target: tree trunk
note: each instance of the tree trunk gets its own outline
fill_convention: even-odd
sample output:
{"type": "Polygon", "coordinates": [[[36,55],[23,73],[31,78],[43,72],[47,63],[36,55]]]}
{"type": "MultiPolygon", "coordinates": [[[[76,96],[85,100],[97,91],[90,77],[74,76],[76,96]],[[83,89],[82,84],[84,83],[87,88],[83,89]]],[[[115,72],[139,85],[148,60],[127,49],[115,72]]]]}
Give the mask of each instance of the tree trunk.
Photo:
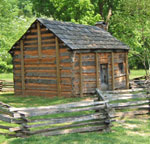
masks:
{"type": "Polygon", "coordinates": [[[99,12],[102,18],[104,19],[103,10],[104,5],[104,1],[103,0],[99,0],[98,3],[99,8],[99,12]]]}
{"type": "Polygon", "coordinates": [[[112,8],[110,6],[106,20],[107,27],[106,25],[107,32],[108,30],[110,17],[112,16],[112,8]]]}

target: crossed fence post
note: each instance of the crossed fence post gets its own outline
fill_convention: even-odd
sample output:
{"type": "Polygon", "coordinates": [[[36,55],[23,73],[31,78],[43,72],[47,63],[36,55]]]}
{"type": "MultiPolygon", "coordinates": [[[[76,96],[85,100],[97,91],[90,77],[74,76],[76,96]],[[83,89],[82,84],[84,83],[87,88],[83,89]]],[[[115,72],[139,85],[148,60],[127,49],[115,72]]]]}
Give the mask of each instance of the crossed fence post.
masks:
{"type": "MultiPolygon", "coordinates": [[[[115,121],[110,119],[112,118],[112,117],[110,113],[112,109],[108,102],[109,102],[108,100],[105,104],[104,113],[106,117],[105,123],[106,125],[106,129],[105,130],[106,132],[110,132],[112,130],[110,129],[112,121],[115,121]]],[[[98,95],[98,101],[102,101],[100,100],[105,101],[106,101],[101,91],[97,88],[96,87],[96,91],[98,95]]]]}

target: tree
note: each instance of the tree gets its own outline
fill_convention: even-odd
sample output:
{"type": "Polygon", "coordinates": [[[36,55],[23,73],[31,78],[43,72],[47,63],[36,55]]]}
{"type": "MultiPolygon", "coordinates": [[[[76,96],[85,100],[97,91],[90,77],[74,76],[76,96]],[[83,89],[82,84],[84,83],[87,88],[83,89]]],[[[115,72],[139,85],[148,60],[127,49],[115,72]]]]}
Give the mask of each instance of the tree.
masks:
{"type": "MultiPolygon", "coordinates": [[[[135,59],[135,55],[143,65],[146,71],[146,75],[150,75],[150,70],[148,73],[147,68],[149,68],[150,69],[150,25],[150,18],[149,20],[150,14],[150,5],[149,0],[122,0],[114,13],[111,18],[111,23],[109,31],[115,36],[125,43],[129,45],[131,49],[130,56],[131,60],[135,59]]],[[[131,63],[133,62],[131,61],[130,61],[131,63]]]]}
{"type": "Polygon", "coordinates": [[[32,18],[28,18],[32,11],[32,7],[26,6],[24,0],[24,3],[20,4],[21,2],[21,0],[0,0],[0,23],[1,21],[0,30],[0,72],[5,72],[10,71],[12,70],[11,57],[8,53],[8,51],[11,47],[15,41],[17,41],[20,36],[22,35],[29,25],[33,19],[32,18]],[[24,8],[20,9],[24,4],[24,8]],[[24,15],[28,15],[28,17],[26,16],[24,15]]]}
{"type": "Polygon", "coordinates": [[[44,0],[44,3],[43,0],[31,0],[31,1],[33,5],[33,9],[34,13],[38,16],[44,16],[53,18],[55,20],[71,21],[76,23],[85,24],[89,24],[93,25],[94,24],[101,19],[101,17],[99,13],[95,13],[95,9],[93,4],[92,4],[90,0],[44,0]]]}

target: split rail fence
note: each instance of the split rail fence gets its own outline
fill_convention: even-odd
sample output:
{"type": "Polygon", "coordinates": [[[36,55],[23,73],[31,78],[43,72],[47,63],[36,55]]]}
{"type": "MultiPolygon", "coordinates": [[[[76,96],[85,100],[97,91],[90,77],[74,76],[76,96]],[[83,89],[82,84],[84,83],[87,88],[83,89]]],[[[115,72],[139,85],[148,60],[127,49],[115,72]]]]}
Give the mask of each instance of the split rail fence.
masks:
{"type": "Polygon", "coordinates": [[[148,92],[144,89],[123,90],[113,91],[109,91],[103,92],[98,89],[96,89],[98,95],[98,99],[94,100],[84,101],[58,105],[37,107],[22,108],[18,108],[12,107],[4,103],[0,102],[0,130],[1,134],[4,134],[19,137],[23,137],[37,134],[45,136],[57,135],[71,133],[77,133],[99,131],[110,131],[113,122],[117,117],[122,118],[129,116],[133,116],[146,114],[150,114],[150,97],[148,92]]]}
{"type": "Polygon", "coordinates": [[[96,89],[97,92],[99,96],[99,99],[106,100],[110,101],[109,102],[110,107],[115,111],[114,116],[116,117],[123,118],[127,116],[132,116],[141,115],[150,114],[150,96],[149,92],[145,89],[141,88],[135,88],[137,89],[121,90],[111,91],[107,91],[103,92],[98,89],[96,89]]]}
{"type": "Polygon", "coordinates": [[[82,132],[103,131],[109,131],[111,126],[111,122],[113,121],[113,116],[111,116],[111,110],[107,101],[97,101],[91,100],[89,101],[84,101],[65,104],[49,106],[38,107],[22,108],[15,108],[1,102],[0,103],[0,128],[2,131],[1,135],[2,134],[3,134],[20,137],[30,136],[31,135],[38,134],[46,136],[57,135],[61,134],[74,133],[82,132]]]}
{"type": "Polygon", "coordinates": [[[13,82],[8,81],[0,80],[0,91],[8,91],[13,89],[14,87],[14,86],[13,82]]]}

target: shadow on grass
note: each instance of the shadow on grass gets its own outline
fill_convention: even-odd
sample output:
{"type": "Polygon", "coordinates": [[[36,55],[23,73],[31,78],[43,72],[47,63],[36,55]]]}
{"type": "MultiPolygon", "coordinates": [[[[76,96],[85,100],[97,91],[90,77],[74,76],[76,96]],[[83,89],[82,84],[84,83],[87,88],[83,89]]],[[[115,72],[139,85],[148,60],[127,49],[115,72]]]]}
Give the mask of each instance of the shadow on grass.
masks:
{"type": "Polygon", "coordinates": [[[142,136],[132,135],[128,134],[128,130],[124,129],[123,127],[117,126],[115,127],[113,127],[113,132],[107,133],[94,132],[81,134],[81,133],[74,134],[70,134],[55,136],[46,137],[38,136],[32,136],[28,138],[22,138],[24,139],[18,138],[11,141],[10,140],[10,144],[42,144],[40,143],[49,144],[142,144],[140,143],[149,144],[150,142],[150,140],[148,136],[142,136]]]}

